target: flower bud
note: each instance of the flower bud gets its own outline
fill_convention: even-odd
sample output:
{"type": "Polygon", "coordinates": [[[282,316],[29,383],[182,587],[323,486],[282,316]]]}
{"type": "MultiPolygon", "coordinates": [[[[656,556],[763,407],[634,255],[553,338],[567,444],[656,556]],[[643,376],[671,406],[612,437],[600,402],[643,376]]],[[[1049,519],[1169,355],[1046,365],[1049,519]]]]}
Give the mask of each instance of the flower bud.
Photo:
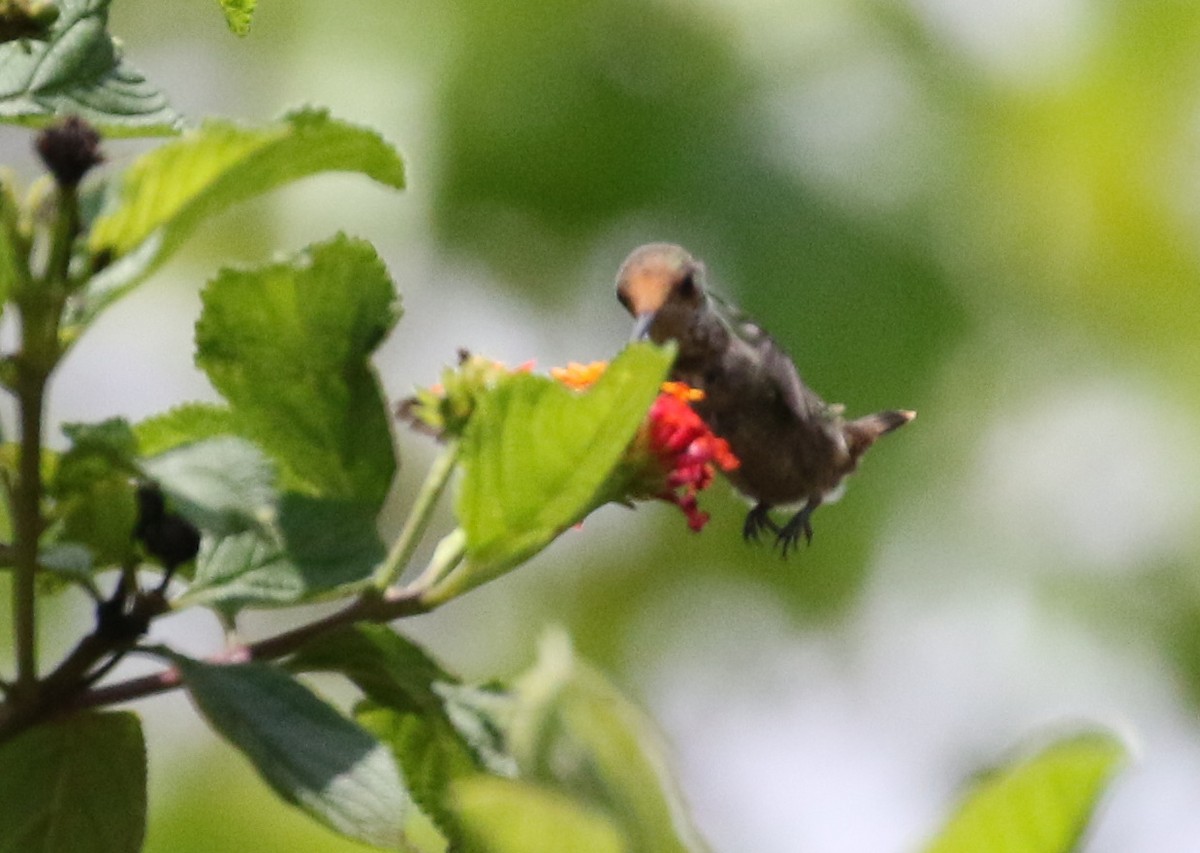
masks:
{"type": "Polygon", "coordinates": [[[66,188],[75,188],[89,170],[104,160],[99,148],[100,135],[89,123],[77,116],[72,115],[55,125],[46,128],[39,133],[36,142],[36,149],[46,167],[54,176],[59,185],[66,188]]]}

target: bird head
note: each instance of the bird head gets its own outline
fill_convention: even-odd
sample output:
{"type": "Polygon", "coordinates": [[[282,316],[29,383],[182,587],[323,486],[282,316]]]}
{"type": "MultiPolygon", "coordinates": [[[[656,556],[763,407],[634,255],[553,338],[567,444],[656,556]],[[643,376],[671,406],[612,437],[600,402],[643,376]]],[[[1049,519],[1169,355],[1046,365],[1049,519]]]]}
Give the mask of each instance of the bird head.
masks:
{"type": "Polygon", "coordinates": [[[683,337],[696,314],[706,303],[703,283],[704,267],[679,245],[654,242],[635,249],[623,263],[618,273],[617,284],[618,299],[635,319],[633,340],[648,338],[658,343],[683,337]]]}

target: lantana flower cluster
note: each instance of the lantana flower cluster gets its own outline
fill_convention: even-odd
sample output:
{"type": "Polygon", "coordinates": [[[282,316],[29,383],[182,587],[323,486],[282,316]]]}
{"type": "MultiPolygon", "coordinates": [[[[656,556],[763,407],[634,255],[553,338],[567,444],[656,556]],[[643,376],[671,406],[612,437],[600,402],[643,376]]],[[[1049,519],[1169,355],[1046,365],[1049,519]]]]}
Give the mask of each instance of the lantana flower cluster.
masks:
{"type": "MultiPolygon", "coordinates": [[[[665,382],[611,478],[610,499],[628,503],[635,500],[660,499],[681,508],[692,531],[701,531],[710,516],[699,508],[697,495],[711,484],[717,470],[730,471],[740,464],[725,440],[715,435],[690,405],[703,398],[703,392],[678,382],[665,382]]],[[[533,370],[529,362],[516,368],[461,351],[458,366],[445,370],[441,383],[421,390],[399,405],[398,415],[419,429],[443,438],[461,436],[481,396],[489,392],[508,376],[533,370]]],[[[607,362],[585,364],[573,363],[550,371],[551,378],[582,394],[605,373],[607,362]]]]}
{"type": "MultiPolygon", "coordinates": [[[[626,454],[624,466],[630,474],[629,496],[634,499],[655,498],[674,504],[683,511],[692,530],[699,532],[709,520],[709,515],[698,507],[698,495],[712,483],[717,469],[728,471],[737,467],[739,462],[726,441],[715,435],[689,404],[703,399],[703,392],[679,382],[665,382],[626,454]]],[[[585,365],[573,363],[551,370],[552,376],[570,387],[581,390],[595,382],[608,366],[604,361],[585,365]]]]}

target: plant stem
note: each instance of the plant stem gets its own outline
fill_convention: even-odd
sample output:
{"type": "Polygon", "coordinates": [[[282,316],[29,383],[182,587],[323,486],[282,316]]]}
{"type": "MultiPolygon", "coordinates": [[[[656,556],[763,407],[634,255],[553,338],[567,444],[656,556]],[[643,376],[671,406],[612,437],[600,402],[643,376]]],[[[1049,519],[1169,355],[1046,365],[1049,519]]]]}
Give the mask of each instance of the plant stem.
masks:
{"type": "Polygon", "coordinates": [[[13,559],[15,572],[13,608],[17,671],[14,690],[15,697],[35,702],[38,685],[36,606],[36,578],[38,566],[38,543],[45,524],[41,507],[44,488],[41,475],[43,419],[48,380],[59,358],[58,328],[67,291],[72,248],[79,229],[78,190],[73,186],[58,185],[57,207],[45,272],[41,279],[14,293],[20,312],[21,351],[15,357],[15,390],[19,409],[20,443],[17,479],[10,508],[14,527],[13,559]]]}
{"type": "Polygon", "coordinates": [[[18,385],[21,427],[21,441],[14,513],[15,542],[14,549],[15,574],[13,604],[15,641],[17,664],[16,690],[23,694],[31,691],[37,678],[36,635],[36,582],[38,541],[42,526],[40,502],[42,493],[41,470],[41,425],[44,401],[45,381],[22,370],[18,385]]]}
{"type": "Polygon", "coordinates": [[[406,567],[428,525],[437,502],[448,484],[459,454],[458,441],[450,441],[434,461],[417,495],[413,506],[400,533],[384,561],[374,573],[373,582],[376,589],[385,590],[396,582],[406,567]]]}
{"type": "Polygon", "coordinates": [[[457,567],[465,555],[466,533],[462,528],[457,528],[440,541],[429,564],[417,578],[405,588],[410,593],[421,596],[422,600],[432,606],[439,606],[455,596],[439,596],[439,583],[457,567]]]}
{"type": "MultiPolygon", "coordinates": [[[[277,659],[295,651],[308,641],[324,633],[360,622],[383,622],[427,612],[432,609],[417,592],[393,589],[381,594],[366,594],[341,610],[319,620],[245,646],[233,647],[206,659],[209,664],[229,664],[277,659]]],[[[84,692],[68,703],[64,710],[78,710],[120,703],[159,694],[178,688],[183,682],[178,668],[170,667],[160,672],[84,692]]]]}
{"type": "MultiPolygon", "coordinates": [[[[44,277],[44,284],[49,294],[63,294],[67,291],[70,262],[75,239],[79,232],[80,223],[77,187],[58,185],[56,215],[51,236],[50,253],[44,277]]],[[[55,327],[59,318],[55,317],[55,327]]]]}

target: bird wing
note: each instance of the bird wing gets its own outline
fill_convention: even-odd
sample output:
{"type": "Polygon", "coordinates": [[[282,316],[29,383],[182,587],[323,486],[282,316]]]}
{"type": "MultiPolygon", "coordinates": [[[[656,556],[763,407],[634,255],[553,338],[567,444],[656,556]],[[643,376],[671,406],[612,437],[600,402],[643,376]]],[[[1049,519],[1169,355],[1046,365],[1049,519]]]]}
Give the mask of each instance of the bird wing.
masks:
{"type": "Polygon", "coordinates": [[[753,350],[767,372],[779,380],[779,387],[785,402],[792,412],[802,418],[828,418],[835,414],[821,398],[805,385],[793,360],[761,326],[735,305],[709,291],[708,295],[713,309],[735,336],[753,350]]]}

